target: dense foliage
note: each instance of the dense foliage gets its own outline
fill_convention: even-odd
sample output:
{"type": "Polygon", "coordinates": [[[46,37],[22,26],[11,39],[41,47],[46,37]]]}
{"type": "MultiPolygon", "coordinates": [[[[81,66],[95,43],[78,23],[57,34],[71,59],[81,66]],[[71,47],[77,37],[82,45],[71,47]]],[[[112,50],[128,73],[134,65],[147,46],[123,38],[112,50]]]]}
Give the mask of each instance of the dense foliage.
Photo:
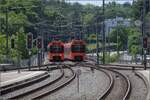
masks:
{"type": "MultiPolygon", "coordinates": [[[[47,42],[53,38],[48,37],[53,34],[65,34],[64,36],[64,37],[59,37],[59,39],[65,40],[69,39],[65,37],[65,36],[69,35],[68,36],[76,34],[84,33],[85,36],[90,36],[87,34],[92,34],[98,32],[100,33],[101,29],[101,23],[103,19],[102,7],[91,5],[90,4],[84,5],[77,3],[72,4],[64,2],[63,0],[9,0],[0,0],[0,26],[1,24],[0,31],[1,31],[0,38],[0,42],[2,47],[0,49],[0,55],[6,55],[6,34],[6,14],[8,14],[8,24],[9,42],[11,36],[15,38],[18,48],[12,49],[14,50],[9,50],[12,57],[16,57],[16,53],[19,49],[20,55],[21,53],[21,58],[28,58],[28,55],[27,50],[25,47],[26,34],[31,31],[36,39],[37,35],[41,35],[45,38],[44,43],[46,48],[47,42]],[[96,22],[98,26],[97,31],[96,30],[96,22]]],[[[138,19],[139,19],[140,15],[140,9],[141,1],[143,0],[139,0],[139,1],[133,3],[133,7],[130,3],[126,3],[122,5],[114,2],[105,5],[105,18],[108,19],[115,18],[116,16],[125,18],[138,19]]],[[[123,29],[123,27],[118,27],[117,29],[112,32],[114,33],[112,36],[112,42],[115,42],[116,38],[115,36],[116,34],[116,30],[119,30],[119,46],[120,50],[124,48],[123,46],[127,43],[127,38],[128,37],[130,42],[130,38],[134,37],[133,36],[129,37],[127,35],[128,35],[126,29],[123,29]],[[124,37],[126,37],[126,38],[122,39],[124,37]]],[[[34,51],[36,51],[36,48],[34,48],[34,51]]]]}

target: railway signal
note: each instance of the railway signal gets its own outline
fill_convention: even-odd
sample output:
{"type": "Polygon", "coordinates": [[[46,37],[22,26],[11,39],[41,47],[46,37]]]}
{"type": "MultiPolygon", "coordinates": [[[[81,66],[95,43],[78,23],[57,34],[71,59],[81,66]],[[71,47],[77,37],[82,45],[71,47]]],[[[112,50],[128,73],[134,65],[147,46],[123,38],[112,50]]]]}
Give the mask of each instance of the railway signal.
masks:
{"type": "Polygon", "coordinates": [[[144,54],[144,68],[146,71],[147,62],[146,57],[147,49],[146,51],[147,47],[147,41],[148,43],[147,37],[145,37],[143,38],[143,42],[144,54]]]}
{"type": "Polygon", "coordinates": [[[145,5],[145,12],[148,13],[150,9],[150,7],[149,9],[150,4],[149,0],[146,0],[145,3],[146,7],[145,5]]]}
{"type": "Polygon", "coordinates": [[[37,40],[37,47],[38,49],[42,49],[43,45],[42,41],[42,37],[38,37],[37,40]]]}
{"type": "Polygon", "coordinates": [[[32,40],[33,42],[33,37],[32,33],[28,33],[27,36],[27,49],[32,49],[32,44],[33,46],[32,40]]]}
{"type": "Polygon", "coordinates": [[[0,21],[0,30],[3,34],[5,31],[5,23],[3,18],[1,18],[0,21]]]}
{"type": "Polygon", "coordinates": [[[11,39],[11,48],[15,48],[15,40],[13,39],[11,39]]]}
{"type": "Polygon", "coordinates": [[[144,37],[143,40],[143,48],[145,48],[146,50],[147,46],[147,41],[148,43],[147,38],[148,37],[144,37]]]}

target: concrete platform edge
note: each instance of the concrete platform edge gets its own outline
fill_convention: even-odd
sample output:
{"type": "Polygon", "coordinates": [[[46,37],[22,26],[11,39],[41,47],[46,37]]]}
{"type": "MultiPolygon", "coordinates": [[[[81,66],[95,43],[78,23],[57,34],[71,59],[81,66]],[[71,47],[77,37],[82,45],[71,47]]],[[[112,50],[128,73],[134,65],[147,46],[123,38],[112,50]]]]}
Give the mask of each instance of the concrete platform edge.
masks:
{"type": "Polygon", "coordinates": [[[15,82],[5,83],[7,84],[1,84],[1,87],[5,87],[6,85],[6,87],[12,85],[18,84],[24,82],[25,81],[32,80],[32,79],[40,76],[46,74],[46,72],[44,72],[37,75],[29,77],[31,78],[26,78],[22,80],[19,80],[15,82]]]}

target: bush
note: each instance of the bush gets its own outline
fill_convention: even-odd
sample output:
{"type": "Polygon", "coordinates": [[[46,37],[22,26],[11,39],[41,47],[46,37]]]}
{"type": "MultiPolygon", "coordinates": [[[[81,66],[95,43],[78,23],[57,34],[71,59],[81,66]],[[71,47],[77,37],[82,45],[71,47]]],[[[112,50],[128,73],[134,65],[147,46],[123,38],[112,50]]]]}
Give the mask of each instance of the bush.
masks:
{"type": "Polygon", "coordinates": [[[117,54],[113,54],[112,56],[111,54],[110,61],[111,62],[115,62],[119,59],[119,55],[117,54]]]}

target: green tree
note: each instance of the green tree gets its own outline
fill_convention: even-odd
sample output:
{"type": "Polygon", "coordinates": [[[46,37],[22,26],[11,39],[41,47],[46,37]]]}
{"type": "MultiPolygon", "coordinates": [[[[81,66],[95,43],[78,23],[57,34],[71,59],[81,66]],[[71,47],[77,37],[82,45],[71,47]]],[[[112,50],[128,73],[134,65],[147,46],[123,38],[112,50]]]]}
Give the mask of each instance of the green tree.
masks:
{"type": "MultiPolygon", "coordinates": [[[[133,19],[137,20],[138,18],[139,20],[142,14],[143,8],[144,0],[137,0],[133,2],[132,11],[133,15],[133,19]]],[[[150,8],[149,10],[147,12],[150,12],[150,8]]],[[[149,13],[145,13],[147,14],[149,13]]],[[[150,1],[149,0],[149,2],[150,2],[150,1]]],[[[150,5],[150,4],[149,3],[149,5],[150,5]]]]}
{"type": "Polygon", "coordinates": [[[145,0],[136,0],[138,1],[134,1],[133,4],[132,10],[133,14],[133,19],[136,19],[134,20],[139,19],[140,19],[141,14],[142,10],[143,2],[145,0]]]}
{"type": "Polygon", "coordinates": [[[16,49],[19,54],[20,54],[22,59],[28,58],[28,52],[26,48],[26,35],[23,33],[16,33],[16,38],[15,39],[16,43],[15,41],[16,45],[16,49]]]}
{"type": "Polygon", "coordinates": [[[118,26],[114,29],[113,30],[110,34],[110,38],[111,42],[117,43],[117,47],[118,55],[120,50],[124,50],[126,45],[127,45],[128,36],[128,32],[126,27],[120,25],[118,26]]]}
{"type": "MultiPolygon", "coordinates": [[[[0,63],[4,63],[6,60],[6,54],[7,55],[9,55],[9,57],[11,57],[11,53],[9,51],[9,54],[8,54],[7,53],[6,40],[6,35],[1,33],[0,34],[0,63]]],[[[8,43],[9,46],[10,44],[10,38],[7,40],[9,40],[8,43]]],[[[10,47],[7,49],[10,51],[10,47]]],[[[7,60],[11,60],[9,59],[7,59],[7,60]]]]}
{"type": "Polygon", "coordinates": [[[138,31],[136,28],[129,28],[129,31],[128,36],[129,34],[128,43],[128,47],[129,51],[134,57],[135,59],[136,54],[140,53],[141,49],[141,41],[140,43],[141,38],[139,37],[141,37],[141,33],[139,32],[138,31]]]}
{"type": "Polygon", "coordinates": [[[130,18],[132,14],[131,5],[128,5],[128,6],[124,4],[125,5],[118,4],[115,2],[111,2],[113,3],[110,3],[106,5],[106,9],[105,14],[106,18],[115,18],[117,16],[126,18],[130,18]]]}

